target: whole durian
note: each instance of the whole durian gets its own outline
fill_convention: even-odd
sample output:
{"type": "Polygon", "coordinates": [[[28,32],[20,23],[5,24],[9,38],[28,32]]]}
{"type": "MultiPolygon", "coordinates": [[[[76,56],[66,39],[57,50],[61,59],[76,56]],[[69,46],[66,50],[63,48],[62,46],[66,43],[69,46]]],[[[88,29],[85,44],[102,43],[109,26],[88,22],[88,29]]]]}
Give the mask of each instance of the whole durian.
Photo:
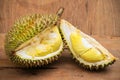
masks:
{"type": "Polygon", "coordinates": [[[63,8],[62,8],[56,13],[58,14],[36,14],[24,17],[23,17],[15,22],[15,23],[11,29],[7,34],[6,36],[5,47],[6,54],[9,56],[10,60],[16,64],[18,64],[24,67],[36,67],[51,63],[52,62],[55,60],[57,60],[63,48],[63,43],[57,26],[59,26],[58,23],[58,22],[63,11],[63,8]]]}
{"type": "Polygon", "coordinates": [[[110,64],[114,63],[116,59],[112,54],[99,43],[94,39],[81,31],[73,26],[73,25],[68,22],[64,20],[61,20],[60,26],[60,30],[64,39],[67,42],[63,42],[68,44],[67,45],[69,48],[74,59],[84,68],[91,70],[95,70],[102,69],[109,65],[110,64]]]}

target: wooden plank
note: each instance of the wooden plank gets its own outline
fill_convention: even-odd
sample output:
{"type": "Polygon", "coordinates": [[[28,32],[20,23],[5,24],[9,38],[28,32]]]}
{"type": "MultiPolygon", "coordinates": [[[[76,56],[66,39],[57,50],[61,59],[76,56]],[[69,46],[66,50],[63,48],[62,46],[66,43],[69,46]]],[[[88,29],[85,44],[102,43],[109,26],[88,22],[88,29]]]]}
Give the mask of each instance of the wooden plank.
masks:
{"type": "MultiPolygon", "coordinates": [[[[9,63],[8,66],[9,67],[0,67],[0,79],[3,80],[8,80],[6,79],[13,80],[40,80],[38,79],[43,80],[59,80],[63,79],[64,80],[69,80],[67,79],[72,80],[108,80],[106,79],[113,80],[119,80],[120,78],[119,74],[120,72],[120,61],[116,61],[116,63],[114,65],[110,66],[104,70],[95,72],[91,72],[83,69],[76,63],[72,60],[72,58],[68,52],[64,52],[62,56],[60,57],[58,61],[54,62],[54,63],[44,67],[45,68],[35,69],[22,69],[18,67],[13,66],[12,64],[13,63],[8,62],[5,64],[9,63]],[[12,66],[9,66],[9,64],[12,65],[12,66]]],[[[120,53],[114,50],[111,50],[112,53],[120,58],[120,53]]],[[[3,62],[5,62],[4,60],[3,62]]]]}
{"type": "MultiPolygon", "coordinates": [[[[64,51],[58,61],[56,61],[53,63],[41,68],[37,69],[24,69],[20,67],[15,65],[10,61],[8,59],[6,55],[5,56],[4,47],[5,34],[0,34],[0,43],[3,43],[0,46],[0,80],[120,80],[120,75],[119,77],[120,69],[120,60],[118,60],[112,65],[108,67],[104,70],[98,71],[88,71],[83,69],[76,63],[75,62],[72,58],[69,51],[67,50],[64,51]]],[[[120,47],[120,39],[119,37],[115,37],[111,38],[107,37],[106,38],[104,37],[92,36],[101,42],[104,46],[109,49],[112,54],[117,57],[120,58],[120,49],[116,47],[120,47]],[[114,47],[116,48],[113,48],[114,47]]]]}
{"type": "Polygon", "coordinates": [[[55,13],[58,8],[60,7],[64,7],[65,9],[65,11],[62,17],[63,18],[69,21],[80,29],[84,32],[91,35],[110,36],[120,36],[120,14],[120,10],[119,3],[120,5],[120,0],[75,0],[77,1],[71,0],[63,0],[65,1],[59,0],[35,0],[37,1],[29,0],[3,0],[5,1],[0,0],[0,32],[3,33],[8,31],[13,24],[15,20],[21,17],[22,16],[35,13],[55,13]]]}

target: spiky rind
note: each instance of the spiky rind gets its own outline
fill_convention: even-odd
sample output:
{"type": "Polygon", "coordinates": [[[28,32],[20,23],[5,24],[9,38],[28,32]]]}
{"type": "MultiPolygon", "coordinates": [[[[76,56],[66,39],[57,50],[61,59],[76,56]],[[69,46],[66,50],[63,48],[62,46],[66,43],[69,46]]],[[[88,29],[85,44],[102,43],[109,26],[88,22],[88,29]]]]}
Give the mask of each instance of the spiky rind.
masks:
{"type": "Polygon", "coordinates": [[[51,57],[45,59],[35,60],[28,59],[24,59],[16,55],[14,55],[10,56],[10,60],[17,65],[22,66],[20,67],[33,68],[40,67],[51,63],[57,60],[58,60],[58,59],[60,56],[62,52],[62,50],[58,53],[60,54],[57,54],[51,57]]]}
{"type": "Polygon", "coordinates": [[[63,43],[63,49],[66,50],[64,49],[69,49],[68,45],[65,39],[63,34],[62,33],[60,29],[60,28],[59,26],[59,30],[63,43]]]}
{"type": "Polygon", "coordinates": [[[60,55],[60,53],[63,51],[61,50],[60,52],[53,56],[48,58],[38,60],[30,59],[26,59],[19,57],[21,56],[16,55],[14,50],[24,43],[32,38],[44,30],[48,27],[50,27],[56,25],[58,20],[59,20],[59,17],[56,15],[45,15],[39,14],[35,14],[33,15],[24,17],[15,22],[14,26],[12,28],[8,33],[6,36],[5,47],[6,54],[7,54],[12,62],[21,66],[26,67],[36,67],[45,65],[50,63],[56,60],[57,60],[60,55]]]}
{"type": "Polygon", "coordinates": [[[72,56],[75,61],[76,62],[83,68],[91,71],[95,71],[103,69],[112,64],[116,61],[115,59],[108,62],[109,63],[104,64],[100,65],[102,64],[97,65],[99,64],[93,65],[87,65],[84,63],[80,61],[75,57],[71,51],[65,38],[63,33],[62,33],[61,29],[59,29],[60,31],[61,36],[64,43],[64,49],[68,49],[69,51],[69,52],[72,56]]]}
{"type": "Polygon", "coordinates": [[[74,57],[72,53],[70,54],[72,55],[74,60],[76,60],[74,61],[80,65],[80,67],[81,67],[87,70],[94,71],[96,71],[104,69],[110,65],[112,65],[116,60],[115,59],[105,64],[99,65],[93,65],[89,66],[91,65],[86,65],[86,64],[78,60],[74,57]]]}
{"type": "MultiPolygon", "coordinates": [[[[92,66],[87,65],[84,63],[76,59],[71,52],[70,53],[72,56],[74,61],[78,63],[82,68],[92,71],[99,70],[103,69],[110,65],[114,64],[114,63],[116,60],[115,59],[111,61],[108,63],[100,65],[90,65],[92,66]]],[[[68,48],[66,48],[70,50],[69,51],[71,50],[68,48]]],[[[67,42],[66,43],[67,45],[67,42]]]]}
{"type": "Polygon", "coordinates": [[[21,45],[22,44],[29,40],[36,35],[44,30],[45,28],[50,27],[54,25],[56,25],[58,18],[58,16],[56,15],[46,15],[36,14],[34,15],[33,15],[21,18],[21,19],[16,22],[15,23],[11,30],[10,30],[6,36],[5,46],[5,50],[8,55],[13,53],[15,49],[21,45]]]}

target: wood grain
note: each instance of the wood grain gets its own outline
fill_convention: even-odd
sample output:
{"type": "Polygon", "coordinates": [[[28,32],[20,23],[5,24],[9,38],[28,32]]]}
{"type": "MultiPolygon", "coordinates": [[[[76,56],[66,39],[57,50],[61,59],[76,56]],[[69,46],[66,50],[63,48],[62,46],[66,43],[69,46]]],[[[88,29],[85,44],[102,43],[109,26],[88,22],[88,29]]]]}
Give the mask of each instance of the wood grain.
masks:
{"type": "Polygon", "coordinates": [[[63,18],[69,21],[80,29],[84,32],[91,35],[108,36],[115,36],[120,37],[120,0],[63,0],[34,0],[0,0],[0,32],[3,33],[7,32],[13,24],[15,20],[23,16],[35,13],[55,13],[59,7],[64,7],[65,9],[65,11],[62,17],[63,18]]]}
{"type": "MultiPolygon", "coordinates": [[[[62,55],[59,59],[59,60],[51,64],[41,68],[37,69],[24,69],[20,67],[15,65],[9,61],[7,56],[6,55],[4,50],[4,46],[5,34],[0,34],[0,44],[1,42],[0,49],[0,80],[120,80],[120,75],[119,77],[120,69],[120,60],[118,60],[112,65],[101,71],[91,72],[83,69],[76,63],[75,62],[72,58],[69,51],[67,50],[65,50],[62,54],[62,55]]],[[[118,58],[120,58],[120,37],[102,37],[102,38],[98,36],[92,36],[96,39],[109,50],[112,54],[118,58]]]]}
{"type": "MultiPolygon", "coordinates": [[[[119,75],[120,71],[119,67],[120,69],[120,61],[117,61],[114,65],[110,66],[104,70],[95,72],[91,72],[83,69],[76,63],[72,60],[72,58],[67,51],[66,52],[62,54],[62,55],[59,59],[59,60],[49,65],[44,67],[45,68],[33,69],[24,69],[17,67],[14,65],[9,61],[7,59],[5,60],[0,61],[0,65],[3,65],[5,66],[0,66],[0,80],[120,80],[120,76],[119,75]],[[2,64],[1,63],[2,61],[2,64]]],[[[118,51],[111,50],[111,51],[115,56],[119,56],[120,59],[120,52],[118,51]]]]}

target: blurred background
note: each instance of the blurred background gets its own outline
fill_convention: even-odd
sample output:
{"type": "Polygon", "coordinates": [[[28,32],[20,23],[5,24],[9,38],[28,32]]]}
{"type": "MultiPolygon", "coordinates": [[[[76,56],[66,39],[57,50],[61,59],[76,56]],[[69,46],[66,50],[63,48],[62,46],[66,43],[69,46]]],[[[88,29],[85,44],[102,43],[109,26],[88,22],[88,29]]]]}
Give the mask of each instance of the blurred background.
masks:
{"type": "Polygon", "coordinates": [[[0,33],[6,33],[14,23],[15,20],[23,16],[36,13],[56,13],[56,12],[60,7],[64,7],[65,9],[64,13],[61,17],[67,20],[80,29],[84,32],[90,35],[94,35],[108,37],[120,37],[120,0],[0,0],[0,33]]]}

